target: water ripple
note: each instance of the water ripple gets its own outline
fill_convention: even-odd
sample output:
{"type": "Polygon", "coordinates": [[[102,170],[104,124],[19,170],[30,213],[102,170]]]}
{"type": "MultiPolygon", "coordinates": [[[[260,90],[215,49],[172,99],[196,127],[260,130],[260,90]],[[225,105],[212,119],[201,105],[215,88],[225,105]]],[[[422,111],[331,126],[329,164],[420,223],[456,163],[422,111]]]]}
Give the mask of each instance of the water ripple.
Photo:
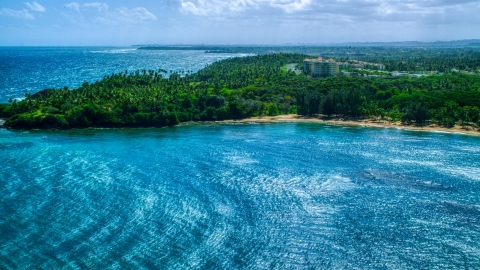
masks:
{"type": "Polygon", "coordinates": [[[460,141],[455,136],[421,136],[396,130],[380,131],[353,128],[347,129],[310,124],[284,124],[280,125],[193,125],[167,129],[89,130],[23,133],[0,130],[0,168],[0,268],[61,268],[74,269],[97,268],[207,269],[228,268],[266,269],[327,268],[477,268],[480,264],[480,227],[477,220],[480,213],[479,183],[474,175],[480,168],[479,153],[467,150],[479,147],[480,140],[470,137],[460,141]],[[404,149],[389,153],[388,149],[404,149]]]}

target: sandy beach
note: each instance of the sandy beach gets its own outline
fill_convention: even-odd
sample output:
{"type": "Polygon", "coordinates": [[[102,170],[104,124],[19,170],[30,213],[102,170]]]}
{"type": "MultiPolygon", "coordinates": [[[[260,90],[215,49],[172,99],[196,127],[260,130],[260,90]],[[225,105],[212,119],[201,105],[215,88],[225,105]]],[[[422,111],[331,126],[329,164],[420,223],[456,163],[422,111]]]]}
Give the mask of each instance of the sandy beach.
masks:
{"type": "Polygon", "coordinates": [[[423,126],[405,125],[400,122],[389,122],[385,120],[376,120],[371,118],[359,119],[355,119],[349,118],[345,119],[340,117],[329,117],[324,115],[320,115],[309,117],[301,116],[294,114],[289,114],[287,115],[269,116],[255,117],[238,120],[231,120],[219,121],[217,122],[232,123],[250,123],[248,122],[258,123],[293,122],[322,123],[344,126],[354,126],[380,128],[393,128],[417,131],[441,132],[459,134],[464,134],[480,136],[480,131],[473,127],[462,128],[461,126],[447,127],[437,126],[433,124],[423,126]]]}
{"type": "MultiPolygon", "coordinates": [[[[353,119],[349,118],[345,119],[340,117],[328,117],[324,115],[320,115],[309,117],[292,114],[286,115],[254,117],[237,120],[231,120],[215,121],[215,123],[281,123],[294,122],[317,123],[321,123],[342,126],[353,126],[375,128],[392,128],[416,131],[439,132],[480,136],[480,130],[473,127],[468,127],[464,128],[457,125],[453,127],[446,127],[431,125],[420,126],[410,125],[405,125],[400,122],[391,122],[384,120],[376,120],[371,118],[359,119],[353,119]]],[[[6,119],[0,119],[0,128],[2,128],[6,119]]],[[[187,122],[182,124],[188,124],[187,122]]]]}

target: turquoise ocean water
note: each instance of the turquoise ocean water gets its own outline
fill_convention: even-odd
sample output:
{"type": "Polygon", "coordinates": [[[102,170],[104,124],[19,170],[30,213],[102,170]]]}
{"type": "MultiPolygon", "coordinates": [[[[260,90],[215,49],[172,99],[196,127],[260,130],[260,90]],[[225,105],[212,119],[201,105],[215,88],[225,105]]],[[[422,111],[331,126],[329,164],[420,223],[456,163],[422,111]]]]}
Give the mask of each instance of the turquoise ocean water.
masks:
{"type": "MultiPolygon", "coordinates": [[[[156,129],[99,129],[56,131],[8,131],[0,128],[0,268],[13,269],[51,268],[70,269],[322,269],[385,269],[480,268],[480,138],[466,135],[404,131],[395,129],[372,129],[301,123],[265,124],[232,124],[203,123],[156,129]]],[[[212,59],[207,55],[197,63],[200,67],[212,59]]],[[[3,88],[2,97],[15,96],[3,88]]],[[[171,59],[171,66],[182,66],[171,59]]],[[[43,83],[39,85],[31,89],[42,89],[43,83]]]]}
{"type": "MultiPolygon", "coordinates": [[[[86,81],[91,83],[101,79],[106,75],[127,71],[145,70],[152,70],[164,69],[170,72],[185,72],[190,71],[195,72],[216,61],[237,56],[245,56],[241,54],[208,54],[201,51],[152,51],[138,50],[134,48],[102,47],[0,47],[0,103],[6,103],[9,99],[22,98],[27,93],[34,93],[47,88],[62,88],[66,86],[72,89],[78,87],[86,81]]],[[[182,75],[187,73],[179,73],[182,75]]]]}

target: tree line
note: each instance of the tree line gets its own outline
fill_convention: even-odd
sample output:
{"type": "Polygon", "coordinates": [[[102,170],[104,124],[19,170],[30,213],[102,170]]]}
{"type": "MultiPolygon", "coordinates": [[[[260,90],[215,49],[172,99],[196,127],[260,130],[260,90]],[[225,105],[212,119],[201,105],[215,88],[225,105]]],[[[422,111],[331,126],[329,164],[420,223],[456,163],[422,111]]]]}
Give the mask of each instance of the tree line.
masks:
{"type": "Polygon", "coordinates": [[[433,122],[442,125],[453,125],[457,123],[467,125],[480,124],[480,77],[462,74],[454,74],[416,78],[362,78],[339,76],[324,78],[314,78],[282,69],[288,63],[301,63],[308,55],[280,53],[255,56],[233,58],[216,62],[195,73],[182,76],[176,72],[170,75],[164,70],[143,70],[109,75],[94,83],[85,83],[77,89],[47,89],[32,95],[27,94],[24,100],[11,102],[0,106],[0,117],[8,118],[4,126],[11,129],[52,128],[61,129],[95,127],[157,127],[175,125],[181,122],[238,119],[255,116],[295,113],[302,115],[344,115],[350,117],[368,117],[373,116],[389,120],[421,125],[433,122]]]}

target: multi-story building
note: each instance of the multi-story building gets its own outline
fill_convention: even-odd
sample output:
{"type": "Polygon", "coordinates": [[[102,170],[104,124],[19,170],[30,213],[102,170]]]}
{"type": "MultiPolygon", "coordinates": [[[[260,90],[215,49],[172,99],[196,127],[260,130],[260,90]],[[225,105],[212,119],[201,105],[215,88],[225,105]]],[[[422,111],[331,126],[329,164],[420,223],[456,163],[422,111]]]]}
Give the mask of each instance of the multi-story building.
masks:
{"type": "Polygon", "coordinates": [[[328,76],[335,75],[339,73],[339,66],[333,59],[323,60],[322,56],[317,58],[318,59],[308,59],[308,58],[304,60],[304,72],[313,76],[328,76]]]}

